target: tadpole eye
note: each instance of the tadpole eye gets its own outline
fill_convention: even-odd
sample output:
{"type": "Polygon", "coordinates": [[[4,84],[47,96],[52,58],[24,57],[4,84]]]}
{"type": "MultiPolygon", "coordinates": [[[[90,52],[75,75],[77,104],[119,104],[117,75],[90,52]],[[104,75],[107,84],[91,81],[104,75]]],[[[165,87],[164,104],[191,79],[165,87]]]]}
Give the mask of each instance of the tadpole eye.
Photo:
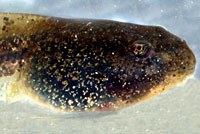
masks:
{"type": "Polygon", "coordinates": [[[148,43],[142,41],[138,41],[134,43],[132,49],[132,53],[138,58],[145,58],[149,56],[150,54],[150,47],[148,43]]]}

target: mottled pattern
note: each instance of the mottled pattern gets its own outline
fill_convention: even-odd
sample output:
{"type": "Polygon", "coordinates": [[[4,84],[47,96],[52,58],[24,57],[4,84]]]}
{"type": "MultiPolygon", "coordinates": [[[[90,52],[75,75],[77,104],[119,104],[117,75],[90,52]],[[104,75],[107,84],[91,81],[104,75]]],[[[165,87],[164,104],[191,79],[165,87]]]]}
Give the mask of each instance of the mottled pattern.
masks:
{"type": "Polygon", "coordinates": [[[66,19],[46,17],[32,15],[14,14],[0,14],[0,23],[2,28],[0,38],[0,77],[19,75],[18,83],[22,84],[25,94],[34,100],[49,107],[62,111],[89,111],[116,110],[139,102],[159,94],[164,91],[181,82],[193,73],[195,64],[195,59],[193,54],[184,41],[160,27],[146,26],[111,21],[99,20],[92,20],[66,19]]]}

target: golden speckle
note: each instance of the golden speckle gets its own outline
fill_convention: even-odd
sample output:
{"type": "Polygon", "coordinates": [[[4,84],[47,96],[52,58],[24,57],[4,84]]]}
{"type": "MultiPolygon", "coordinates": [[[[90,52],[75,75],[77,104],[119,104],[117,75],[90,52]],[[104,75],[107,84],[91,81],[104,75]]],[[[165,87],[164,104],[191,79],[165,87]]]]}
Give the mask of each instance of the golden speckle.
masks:
{"type": "Polygon", "coordinates": [[[73,101],[72,100],[68,100],[68,104],[71,105],[73,104],[73,101]]]}

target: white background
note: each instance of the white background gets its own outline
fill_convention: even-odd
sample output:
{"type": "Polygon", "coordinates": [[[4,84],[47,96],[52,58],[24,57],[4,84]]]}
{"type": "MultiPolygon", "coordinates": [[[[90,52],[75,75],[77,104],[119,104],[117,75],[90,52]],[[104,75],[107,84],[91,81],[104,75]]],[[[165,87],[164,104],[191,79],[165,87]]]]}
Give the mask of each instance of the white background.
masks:
{"type": "Polygon", "coordinates": [[[200,134],[200,69],[199,65],[200,59],[200,0],[0,0],[0,12],[28,13],[69,18],[86,18],[109,19],[134,23],[150,25],[161,25],[171,32],[186,40],[189,46],[195,54],[197,61],[196,71],[193,77],[186,82],[184,86],[172,88],[163,94],[147,101],[125,109],[115,112],[89,113],[61,113],[49,110],[34,103],[35,102],[23,101],[11,104],[6,104],[0,101],[0,134],[33,134],[37,133],[46,134],[109,134],[200,134]]]}

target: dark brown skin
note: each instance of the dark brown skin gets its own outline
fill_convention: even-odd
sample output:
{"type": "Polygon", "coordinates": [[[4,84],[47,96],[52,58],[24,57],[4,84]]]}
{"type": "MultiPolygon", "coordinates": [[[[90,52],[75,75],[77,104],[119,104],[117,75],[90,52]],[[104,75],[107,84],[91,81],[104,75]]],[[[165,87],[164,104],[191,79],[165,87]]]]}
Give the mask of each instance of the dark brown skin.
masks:
{"type": "Polygon", "coordinates": [[[17,81],[8,85],[8,89],[12,91],[15,87],[19,87],[25,95],[42,104],[60,111],[94,111],[115,110],[132,105],[157,95],[179,83],[180,83],[194,72],[195,64],[195,57],[184,41],[160,27],[150,26],[145,26],[119,22],[102,20],[72,19],[67,19],[20,14],[0,14],[0,78],[13,77],[17,77],[17,81]]]}

